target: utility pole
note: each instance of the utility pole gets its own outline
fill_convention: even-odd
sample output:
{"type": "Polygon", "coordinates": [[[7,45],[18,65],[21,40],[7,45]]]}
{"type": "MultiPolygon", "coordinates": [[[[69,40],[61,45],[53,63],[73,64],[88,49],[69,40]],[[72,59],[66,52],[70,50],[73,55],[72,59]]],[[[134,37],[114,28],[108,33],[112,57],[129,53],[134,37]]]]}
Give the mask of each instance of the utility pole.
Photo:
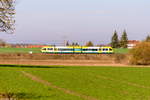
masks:
{"type": "Polygon", "coordinates": [[[67,40],[67,36],[65,35],[63,36],[62,36],[64,43],[63,42],[64,46],[66,46],[67,40]]]}

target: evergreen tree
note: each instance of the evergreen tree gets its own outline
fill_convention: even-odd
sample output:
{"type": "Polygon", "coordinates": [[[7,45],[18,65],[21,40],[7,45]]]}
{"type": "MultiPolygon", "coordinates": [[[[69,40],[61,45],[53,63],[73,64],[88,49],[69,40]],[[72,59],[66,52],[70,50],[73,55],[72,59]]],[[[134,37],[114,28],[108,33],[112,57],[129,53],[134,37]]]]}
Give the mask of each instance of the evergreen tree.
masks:
{"type": "Polygon", "coordinates": [[[125,48],[127,48],[128,40],[127,33],[125,29],[121,37],[120,43],[120,47],[125,48]]]}
{"type": "Polygon", "coordinates": [[[146,42],[150,42],[150,35],[148,35],[145,40],[146,42]]]}
{"type": "Polygon", "coordinates": [[[111,40],[111,46],[114,48],[119,48],[119,41],[117,33],[117,31],[115,30],[111,40]]]}
{"type": "Polygon", "coordinates": [[[73,41],[72,46],[75,46],[75,43],[73,41]]]}
{"type": "Polygon", "coordinates": [[[76,41],[75,46],[79,46],[79,45],[76,41]]]}
{"type": "Polygon", "coordinates": [[[95,45],[91,42],[93,41],[90,41],[86,43],[86,46],[93,46],[95,45]]]}
{"type": "Polygon", "coordinates": [[[66,46],[69,46],[70,45],[68,40],[66,43],[66,46]]]}
{"type": "Polygon", "coordinates": [[[74,42],[73,41],[72,46],[78,46],[80,45],[76,42],[74,42]]]}

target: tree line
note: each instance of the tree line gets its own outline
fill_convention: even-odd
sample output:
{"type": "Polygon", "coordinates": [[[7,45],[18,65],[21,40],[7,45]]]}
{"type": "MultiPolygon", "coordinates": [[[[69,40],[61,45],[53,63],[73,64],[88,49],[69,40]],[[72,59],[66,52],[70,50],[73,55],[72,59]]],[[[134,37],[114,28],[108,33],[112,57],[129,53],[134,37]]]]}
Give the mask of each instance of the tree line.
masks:
{"type": "MultiPolygon", "coordinates": [[[[120,38],[119,37],[117,31],[115,30],[112,37],[111,36],[111,41],[109,45],[114,48],[127,48],[128,46],[128,36],[126,30],[124,30],[120,38]]],[[[79,43],[75,42],[69,43],[69,41],[67,41],[65,45],[68,46],[80,46],[79,43]]],[[[88,41],[85,45],[86,46],[94,46],[94,43],[92,41],[88,41]]],[[[150,42],[150,35],[149,35],[142,41],[149,42],[150,42]]]]}
{"type": "MultiPolygon", "coordinates": [[[[77,42],[68,43],[70,42],[68,40],[65,45],[68,46],[79,46],[81,45],[77,42]]],[[[93,42],[92,41],[88,41],[85,45],[86,46],[92,46],[90,47],[94,46],[93,42]]]]}
{"type": "MultiPolygon", "coordinates": [[[[126,30],[124,30],[120,39],[119,38],[116,30],[115,30],[113,35],[111,39],[111,43],[110,43],[113,48],[127,48],[128,46],[128,38],[126,30]]],[[[150,42],[150,35],[149,35],[142,41],[145,42],[150,42]]]]}

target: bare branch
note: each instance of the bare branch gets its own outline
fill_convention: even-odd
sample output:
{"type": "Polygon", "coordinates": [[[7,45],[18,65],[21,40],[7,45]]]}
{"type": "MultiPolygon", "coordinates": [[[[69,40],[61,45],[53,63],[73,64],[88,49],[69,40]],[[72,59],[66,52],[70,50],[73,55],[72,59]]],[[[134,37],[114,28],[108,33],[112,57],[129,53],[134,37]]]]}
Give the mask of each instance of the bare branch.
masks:
{"type": "Polygon", "coordinates": [[[2,32],[13,33],[15,29],[14,27],[15,21],[14,17],[15,13],[15,7],[14,3],[15,5],[15,0],[0,0],[0,31],[2,32]]]}

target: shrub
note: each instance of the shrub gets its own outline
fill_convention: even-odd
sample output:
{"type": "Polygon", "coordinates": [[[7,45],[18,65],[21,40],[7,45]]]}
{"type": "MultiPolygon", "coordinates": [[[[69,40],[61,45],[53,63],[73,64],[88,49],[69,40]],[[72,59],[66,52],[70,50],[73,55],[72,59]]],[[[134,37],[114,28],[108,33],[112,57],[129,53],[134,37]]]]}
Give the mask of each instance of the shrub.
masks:
{"type": "Polygon", "coordinates": [[[114,58],[115,63],[117,63],[128,64],[128,55],[126,54],[116,54],[115,53],[114,58]]]}
{"type": "Polygon", "coordinates": [[[150,42],[142,42],[140,43],[134,48],[130,51],[131,57],[130,62],[131,64],[142,65],[150,65],[150,42]]]}

